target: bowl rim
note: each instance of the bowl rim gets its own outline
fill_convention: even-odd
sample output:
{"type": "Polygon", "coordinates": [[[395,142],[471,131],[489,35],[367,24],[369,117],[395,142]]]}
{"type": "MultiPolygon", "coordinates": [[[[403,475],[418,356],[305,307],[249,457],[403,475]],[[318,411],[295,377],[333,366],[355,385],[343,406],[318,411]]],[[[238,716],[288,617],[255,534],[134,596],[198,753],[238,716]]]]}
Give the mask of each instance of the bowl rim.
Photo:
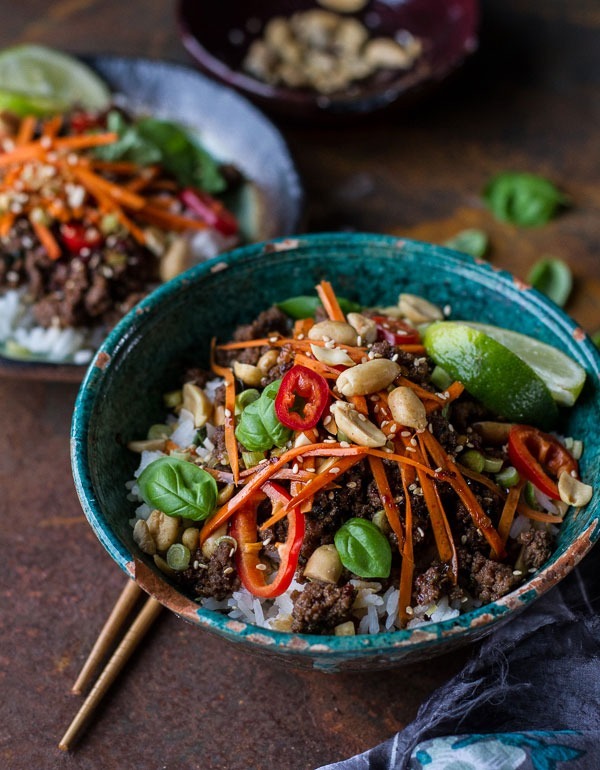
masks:
{"type": "Polygon", "coordinates": [[[209,50],[193,30],[186,8],[190,0],[177,0],[176,17],[182,44],[199,68],[209,75],[247,95],[251,99],[260,100],[263,104],[312,108],[325,112],[338,110],[345,115],[353,112],[364,113],[378,110],[392,103],[400,96],[414,91],[431,83],[440,83],[458,70],[479,45],[480,5],[478,0],[471,0],[474,19],[472,34],[464,40],[461,49],[443,66],[429,69],[424,76],[418,68],[402,72],[397,77],[382,85],[365,89],[354,95],[330,95],[278,85],[273,85],[263,82],[240,69],[233,68],[209,50]]]}
{"type": "MultiPolygon", "coordinates": [[[[102,389],[104,371],[109,371],[112,360],[125,355],[149,311],[156,306],[163,306],[191,282],[196,283],[212,273],[242,263],[255,262],[268,253],[336,246],[341,247],[359,243],[396,251],[407,249],[428,254],[467,271],[485,285],[503,285],[512,291],[523,292],[533,307],[543,312],[544,324],[571,339],[585,357],[588,377],[600,383],[600,353],[586,333],[556,305],[523,281],[483,260],[475,259],[449,248],[411,239],[372,233],[348,233],[332,232],[279,238],[238,248],[194,267],[171,281],[160,286],[124,317],[104,341],[89,367],[76,399],[71,430],[71,460],[74,483],[83,511],[100,542],[121,568],[159,601],[180,616],[233,641],[246,641],[251,647],[300,655],[308,653],[316,659],[315,667],[326,669],[331,658],[352,659],[363,653],[384,654],[395,650],[412,651],[452,642],[478,629],[482,635],[548,591],[571,571],[600,537],[600,490],[597,484],[590,504],[596,508],[593,520],[561,554],[554,553],[543,567],[520,586],[502,598],[451,619],[412,628],[346,637],[330,635],[297,634],[258,627],[241,620],[233,620],[221,612],[203,609],[153,572],[144,562],[132,554],[105,522],[92,483],[87,434],[96,399],[102,389]]],[[[595,405],[600,406],[600,389],[596,384],[595,405]]]]}

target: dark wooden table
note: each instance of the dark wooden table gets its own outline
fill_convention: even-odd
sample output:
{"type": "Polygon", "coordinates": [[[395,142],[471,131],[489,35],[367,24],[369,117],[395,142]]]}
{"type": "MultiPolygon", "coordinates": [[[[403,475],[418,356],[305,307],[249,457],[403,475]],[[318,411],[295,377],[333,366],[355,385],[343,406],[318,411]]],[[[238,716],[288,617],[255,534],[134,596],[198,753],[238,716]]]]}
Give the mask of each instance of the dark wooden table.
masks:
{"type": "MultiPolygon", "coordinates": [[[[81,514],[71,481],[68,453],[69,422],[76,389],[68,385],[1,381],[0,386],[0,598],[0,766],[7,770],[69,768],[217,769],[280,768],[304,770],[359,752],[392,735],[413,717],[422,701],[461,667],[470,650],[389,673],[329,675],[291,670],[250,657],[164,612],[101,708],[93,725],[72,756],[58,751],[57,743],[79,704],[69,688],[125,581],[98,542],[81,514]]],[[[306,185],[308,230],[348,228],[399,233],[440,242],[464,226],[482,226],[492,235],[491,261],[524,276],[535,259],[547,253],[568,260],[576,276],[576,290],[567,310],[590,331],[600,328],[600,287],[598,265],[600,245],[600,16],[596,0],[484,0],[480,51],[457,78],[421,107],[339,130],[282,126],[306,185]],[[572,199],[572,208],[545,228],[522,230],[498,224],[482,208],[479,193],[489,175],[508,168],[540,172],[556,180],[572,199]]],[[[29,0],[19,3],[1,0],[0,45],[37,41],[78,52],[111,52],[188,61],[179,42],[171,3],[142,0],[29,0]]]]}

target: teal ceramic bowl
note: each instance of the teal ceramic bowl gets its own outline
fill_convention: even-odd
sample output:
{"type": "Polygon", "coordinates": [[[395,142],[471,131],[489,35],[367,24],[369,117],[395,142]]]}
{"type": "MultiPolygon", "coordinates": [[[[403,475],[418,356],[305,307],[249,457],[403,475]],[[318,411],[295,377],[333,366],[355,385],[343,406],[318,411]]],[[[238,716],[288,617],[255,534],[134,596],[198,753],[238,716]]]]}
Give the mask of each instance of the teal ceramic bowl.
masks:
{"type": "Polygon", "coordinates": [[[441,306],[451,305],[452,317],[475,319],[525,332],[563,349],[588,371],[587,383],[575,409],[564,417],[564,433],[584,439],[585,451],[581,465],[582,477],[592,482],[600,477],[600,443],[597,430],[600,409],[599,356],[591,341],[560,309],[511,275],[447,249],[423,243],[376,235],[325,234],[290,238],[242,248],[197,267],[158,289],[120,322],[100,349],[84,380],[76,404],[72,430],[72,463],[76,488],[85,513],[98,538],[118,565],[148,592],[181,617],[252,652],[327,671],[383,668],[427,658],[480,638],[515,615],[563,578],[590,549],[600,535],[600,496],[597,487],[589,506],[569,515],[560,532],[557,549],[546,565],[515,591],[500,600],[451,620],[399,632],[350,637],[296,635],[261,629],[202,608],[178,591],[133,542],[129,521],[133,505],[127,501],[125,483],[131,478],[138,459],[126,449],[127,441],[145,434],[148,425],[164,420],[163,393],[177,386],[183,367],[193,362],[207,364],[210,337],[227,338],[237,324],[248,321],[269,305],[290,296],[311,292],[320,278],[330,279],[340,294],[365,304],[394,304],[400,291],[422,294],[441,306]]]}

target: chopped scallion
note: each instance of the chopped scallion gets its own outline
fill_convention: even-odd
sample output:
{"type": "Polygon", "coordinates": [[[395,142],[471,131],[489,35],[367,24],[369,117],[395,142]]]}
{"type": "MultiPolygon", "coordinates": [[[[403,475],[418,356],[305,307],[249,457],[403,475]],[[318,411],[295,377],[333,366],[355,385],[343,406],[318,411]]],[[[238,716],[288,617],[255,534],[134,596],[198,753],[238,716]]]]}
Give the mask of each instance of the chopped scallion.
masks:
{"type": "Polygon", "coordinates": [[[189,567],[191,556],[190,551],[186,546],[181,543],[175,543],[169,547],[166,556],[167,563],[170,568],[176,571],[183,571],[189,567]]]}
{"type": "Polygon", "coordinates": [[[151,440],[167,438],[172,434],[173,430],[173,426],[165,424],[154,424],[150,426],[148,431],[147,438],[151,440]]]}
{"type": "Polygon", "coordinates": [[[506,488],[512,487],[519,483],[520,479],[518,471],[513,466],[509,466],[496,475],[496,480],[499,485],[506,488]]]}
{"type": "Polygon", "coordinates": [[[479,451],[471,449],[462,453],[459,458],[461,463],[468,468],[479,473],[483,472],[485,467],[485,458],[479,451]]]}
{"type": "Polygon", "coordinates": [[[484,457],[484,471],[491,473],[497,473],[502,470],[503,463],[503,459],[484,457]]]}
{"type": "Polygon", "coordinates": [[[239,415],[247,406],[260,398],[260,394],[258,390],[253,388],[245,389],[236,397],[235,404],[235,414],[239,415]]]}
{"type": "Polygon", "coordinates": [[[243,461],[246,468],[247,469],[251,468],[259,464],[265,457],[265,452],[257,451],[242,451],[242,457],[243,461]]]}
{"type": "Polygon", "coordinates": [[[433,385],[441,391],[445,390],[451,385],[453,381],[449,374],[440,366],[436,365],[433,370],[430,378],[433,385]]]}

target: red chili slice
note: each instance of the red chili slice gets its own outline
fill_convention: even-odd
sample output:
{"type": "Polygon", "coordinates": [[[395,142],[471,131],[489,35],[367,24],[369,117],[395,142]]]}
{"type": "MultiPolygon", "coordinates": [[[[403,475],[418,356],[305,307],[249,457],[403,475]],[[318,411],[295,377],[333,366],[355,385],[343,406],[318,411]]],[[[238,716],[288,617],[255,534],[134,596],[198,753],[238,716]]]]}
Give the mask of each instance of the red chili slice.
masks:
{"type": "Polygon", "coordinates": [[[76,254],[80,254],[83,249],[93,249],[98,247],[102,244],[104,239],[102,233],[95,227],[78,222],[60,224],[60,236],[62,241],[70,252],[76,254]]]}
{"type": "Polygon", "coordinates": [[[275,410],[278,420],[285,426],[294,430],[306,430],[316,426],[328,403],[329,397],[329,390],[326,379],[307,367],[300,365],[295,365],[284,375],[275,400],[275,410]]]}
{"type": "Polygon", "coordinates": [[[189,207],[189,209],[199,216],[201,220],[224,235],[234,235],[238,232],[239,228],[238,222],[234,215],[219,201],[208,194],[192,188],[187,188],[180,193],[181,200],[189,207]]]}
{"type": "Polygon", "coordinates": [[[416,344],[420,342],[420,335],[417,329],[397,319],[384,316],[373,316],[372,320],[376,323],[379,341],[384,340],[393,345],[412,344],[416,344]]]}
{"type": "Polygon", "coordinates": [[[510,460],[519,473],[550,498],[556,500],[560,499],[556,481],[563,472],[578,474],[578,464],[567,449],[552,435],[544,433],[533,427],[525,425],[514,425],[509,432],[508,447],[510,460]]]}
{"type": "MultiPolygon", "coordinates": [[[[236,560],[236,567],[242,583],[247,590],[255,596],[263,598],[271,598],[281,595],[289,588],[296,570],[305,531],[305,517],[298,507],[291,509],[287,516],[288,528],[287,539],[279,548],[280,563],[274,581],[266,583],[265,571],[258,568],[261,563],[256,545],[259,541],[257,523],[257,509],[262,497],[254,496],[233,516],[230,534],[237,541],[236,560]]],[[[292,498],[280,485],[268,481],[262,487],[263,492],[270,498],[274,507],[286,503],[292,498]]]]}

